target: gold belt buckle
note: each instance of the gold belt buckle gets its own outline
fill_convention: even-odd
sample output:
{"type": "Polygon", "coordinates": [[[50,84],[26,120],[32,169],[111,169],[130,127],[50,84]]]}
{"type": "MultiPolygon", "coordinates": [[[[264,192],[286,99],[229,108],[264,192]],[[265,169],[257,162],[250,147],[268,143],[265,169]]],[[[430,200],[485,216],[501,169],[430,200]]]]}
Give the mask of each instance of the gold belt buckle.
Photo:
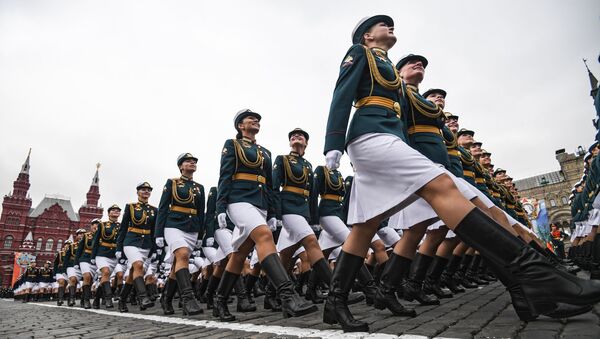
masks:
{"type": "Polygon", "coordinates": [[[400,119],[401,108],[399,103],[398,102],[394,102],[393,105],[393,109],[397,114],[397,115],[400,119]]]}

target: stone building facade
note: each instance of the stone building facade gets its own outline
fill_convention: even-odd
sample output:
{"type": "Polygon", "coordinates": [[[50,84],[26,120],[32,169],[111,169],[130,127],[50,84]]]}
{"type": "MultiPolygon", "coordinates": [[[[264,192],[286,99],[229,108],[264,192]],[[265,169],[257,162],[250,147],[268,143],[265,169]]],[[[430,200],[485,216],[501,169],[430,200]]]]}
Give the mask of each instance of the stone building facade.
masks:
{"type": "Polygon", "coordinates": [[[98,166],[86,197],[86,203],[80,207],[76,214],[68,197],[53,195],[46,195],[42,201],[33,208],[33,203],[28,194],[29,187],[30,154],[29,153],[13,185],[13,191],[4,196],[0,218],[0,282],[2,287],[8,287],[11,282],[13,270],[14,251],[27,251],[36,256],[37,265],[41,265],[47,260],[52,261],[57,250],[61,248],[65,240],[79,228],[87,228],[92,219],[102,217],[103,209],[98,203],[100,198],[99,185],[98,166]]]}

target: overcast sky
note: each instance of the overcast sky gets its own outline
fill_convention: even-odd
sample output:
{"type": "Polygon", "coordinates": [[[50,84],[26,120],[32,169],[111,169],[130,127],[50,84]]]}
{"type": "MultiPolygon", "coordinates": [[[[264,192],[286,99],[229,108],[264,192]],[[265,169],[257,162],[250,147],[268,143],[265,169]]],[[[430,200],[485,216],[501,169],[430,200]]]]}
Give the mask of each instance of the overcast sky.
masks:
{"type": "MultiPolygon", "coordinates": [[[[30,192],[35,207],[45,195],[57,193],[71,197],[75,211],[83,204],[97,163],[103,163],[100,172],[101,203],[105,207],[135,200],[135,185],[148,180],[157,189],[150,201],[157,206],[164,180],[179,175],[175,160],[181,152],[191,152],[200,159],[195,179],[207,188],[217,184],[221,151],[224,141],[235,136],[232,119],[237,110],[248,107],[264,116],[258,142],[276,154],[288,153],[287,131],[300,126],[312,134],[306,156],[314,166],[324,163],[322,151],[329,106],[340,63],[351,44],[349,36],[358,19],[370,14],[388,14],[395,19],[398,42],[389,55],[394,62],[406,53],[419,53],[430,59],[422,91],[434,86],[448,90],[446,110],[460,115],[461,126],[476,130],[475,136],[492,155],[494,165],[507,169],[515,179],[559,169],[553,152],[561,147],[572,153],[578,145],[588,146],[595,138],[591,121],[595,115],[588,77],[581,58],[587,58],[592,71],[599,77],[600,1],[364,1],[8,1],[0,0],[0,194],[8,194],[31,146],[30,192]]],[[[347,154],[342,164],[342,174],[350,174],[347,154]]]]}

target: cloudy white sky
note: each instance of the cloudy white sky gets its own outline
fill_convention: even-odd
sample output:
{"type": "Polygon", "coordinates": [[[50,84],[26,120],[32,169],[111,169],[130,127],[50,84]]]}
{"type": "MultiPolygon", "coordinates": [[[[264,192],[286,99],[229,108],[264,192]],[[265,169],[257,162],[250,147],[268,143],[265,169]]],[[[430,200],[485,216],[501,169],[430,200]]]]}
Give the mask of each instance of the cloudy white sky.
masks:
{"type": "MultiPolygon", "coordinates": [[[[322,148],[329,105],[340,62],[350,45],[350,31],[362,16],[384,13],[395,18],[398,43],[389,53],[394,62],[406,53],[423,53],[430,61],[422,88],[441,87],[448,91],[447,111],[460,115],[461,125],[476,130],[476,136],[492,154],[494,165],[508,169],[513,178],[522,178],[559,168],[553,152],[561,147],[572,153],[578,145],[589,146],[595,134],[590,120],[595,116],[588,78],[582,59],[586,57],[593,72],[599,77],[600,1],[576,1],[363,1],[6,1],[0,1],[0,194],[8,194],[30,147],[32,151],[30,178],[34,206],[47,194],[59,193],[70,197],[76,210],[84,201],[97,162],[103,163],[100,172],[101,203],[106,207],[114,203],[123,204],[134,199],[136,183],[145,180],[160,188],[167,178],[177,176],[176,157],[183,152],[191,152],[201,159],[194,179],[209,188],[218,181],[220,152],[225,139],[235,136],[232,119],[235,112],[246,106],[264,115],[258,141],[275,154],[288,153],[287,131],[299,126],[312,133],[307,157],[315,166],[323,163],[322,148]]],[[[343,174],[350,174],[347,155],[342,166],[343,174]]],[[[158,205],[159,189],[150,201],[158,205]]]]}

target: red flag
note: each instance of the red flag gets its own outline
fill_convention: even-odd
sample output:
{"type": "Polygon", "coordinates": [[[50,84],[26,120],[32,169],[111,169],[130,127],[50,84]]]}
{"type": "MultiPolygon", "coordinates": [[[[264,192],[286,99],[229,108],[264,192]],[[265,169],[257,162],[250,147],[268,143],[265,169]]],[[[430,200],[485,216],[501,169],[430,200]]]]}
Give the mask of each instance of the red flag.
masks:
{"type": "Polygon", "coordinates": [[[13,272],[11,286],[14,286],[15,282],[17,281],[21,274],[21,267],[18,263],[18,258],[21,254],[20,252],[16,252],[15,251],[14,256],[13,272]]]}

